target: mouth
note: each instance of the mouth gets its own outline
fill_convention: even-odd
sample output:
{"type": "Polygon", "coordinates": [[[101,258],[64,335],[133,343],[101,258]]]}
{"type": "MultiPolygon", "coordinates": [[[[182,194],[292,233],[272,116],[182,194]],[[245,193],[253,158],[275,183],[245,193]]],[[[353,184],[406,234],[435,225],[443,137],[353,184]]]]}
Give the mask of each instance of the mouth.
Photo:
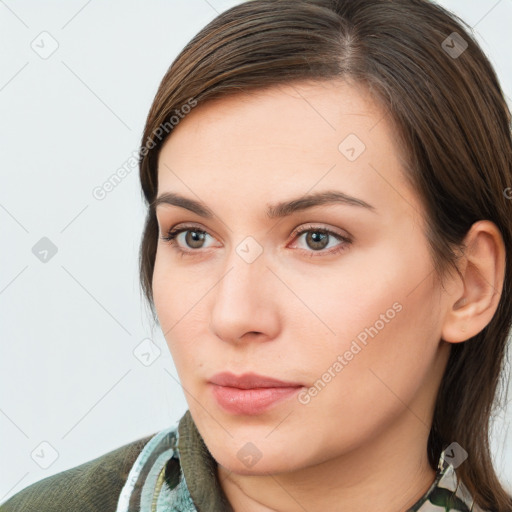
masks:
{"type": "Polygon", "coordinates": [[[223,372],[212,377],[209,382],[209,386],[216,401],[227,413],[242,415],[256,415],[262,413],[271,407],[295,395],[305,385],[297,382],[288,382],[252,373],[248,373],[238,376],[228,372],[223,372]]]}

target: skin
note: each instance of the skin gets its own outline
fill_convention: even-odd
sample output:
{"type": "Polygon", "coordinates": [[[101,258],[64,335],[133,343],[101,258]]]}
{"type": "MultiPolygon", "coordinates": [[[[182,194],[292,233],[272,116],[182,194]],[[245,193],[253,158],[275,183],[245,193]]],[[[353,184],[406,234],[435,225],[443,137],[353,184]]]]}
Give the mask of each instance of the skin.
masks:
{"type": "Polygon", "coordinates": [[[235,511],[321,511],[328,510],[394,512],[408,509],[427,491],[436,474],[427,462],[427,442],[436,396],[452,344],[465,341],[485,327],[497,309],[504,272],[504,246],[498,229],[487,220],[476,223],[466,237],[468,252],[459,260],[462,276],[448,276],[443,287],[436,280],[423,228],[425,221],[421,200],[404,179],[403,154],[388,118],[362,87],[337,80],[320,83],[304,82],[218,99],[192,109],[164,144],[159,157],[158,193],[175,192],[203,203],[215,213],[210,220],[175,205],[159,205],[156,211],[161,236],[185,223],[190,230],[178,236],[175,246],[159,238],[153,280],[155,307],[197,428],[218,465],[220,483],[235,511]],[[225,412],[213,397],[208,381],[217,372],[230,371],[238,375],[249,371],[283,380],[303,383],[302,396],[331,368],[331,380],[305,404],[294,396],[253,417],[225,412]],[[373,205],[374,211],[341,203],[319,206],[279,219],[268,219],[264,213],[270,204],[325,190],[339,190],[373,205]],[[332,365],[349,350],[352,341],[398,303],[402,307],[384,325],[338,372],[332,365]],[[352,162],[337,147],[350,134],[355,134],[367,148],[352,162]],[[250,264],[237,253],[237,247],[250,235],[263,252],[250,264]],[[306,236],[323,227],[350,238],[350,244],[330,235],[324,249],[306,236]],[[262,456],[251,468],[236,455],[250,441],[262,456]],[[295,236],[294,229],[314,224],[310,232],[295,236]],[[207,232],[203,240],[192,237],[195,228],[207,232]],[[344,249],[335,255],[328,251],[343,245],[344,249]],[[196,252],[182,257],[178,249],[196,252]]]}

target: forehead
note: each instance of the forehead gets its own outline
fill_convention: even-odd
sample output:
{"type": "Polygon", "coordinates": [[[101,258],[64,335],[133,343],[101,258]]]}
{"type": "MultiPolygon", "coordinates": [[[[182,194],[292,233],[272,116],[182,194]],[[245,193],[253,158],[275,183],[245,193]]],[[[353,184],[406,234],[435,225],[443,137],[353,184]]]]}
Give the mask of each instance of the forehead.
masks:
{"type": "MultiPolygon", "coordinates": [[[[398,146],[396,134],[384,110],[363,87],[341,81],[307,82],[275,86],[267,89],[244,92],[212,100],[196,107],[181,120],[163,146],[159,156],[159,192],[170,190],[201,194],[219,192],[225,197],[241,194],[278,201],[285,195],[294,196],[315,189],[337,188],[348,194],[360,197],[369,197],[384,193],[390,199],[390,187],[395,190],[395,200],[410,195],[409,208],[414,200],[412,191],[400,190],[407,187],[403,174],[402,148],[398,146]]],[[[383,200],[374,197],[374,203],[383,200]]]]}
{"type": "MultiPolygon", "coordinates": [[[[260,90],[242,92],[208,101],[193,108],[175,127],[162,148],[159,162],[171,160],[175,166],[198,169],[208,159],[210,171],[213,166],[225,169],[235,165],[240,171],[255,163],[273,167],[272,161],[281,166],[285,162],[293,166],[295,161],[314,160],[315,164],[331,166],[340,157],[340,150],[346,149],[342,143],[350,136],[347,141],[357,143],[356,153],[371,146],[377,152],[391,149],[392,137],[385,133],[388,124],[382,122],[385,114],[363,88],[350,85],[343,81],[326,81],[283,84],[260,90]]],[[[357,156],[349,153],[349,159],[357,156]]]]}
{"type": "Polygon", "coordinates": [[[249,132],[252,139],[245,139],[246,144],[259,142],[267,144],[276,141],[276,135],[282,141],[296,141],[320,137],[325,138],[326,133],[333,135],[341,128],[339,123],[351,125],[353,130],[361,129],[361,137],[364,132],[385,115],[383,110],[363,87],[350,84],[344,81],[325,81],[321,82],[302,82],[291,84],[281,84],[263,89],[249,90],[210,100],[196,107],[179,122],[168,140],[171,144],[182,136],[183,131],[193,130],[195,136],[215,135],[216,128],[228,129],[228,122],[231,128],[232,142],[242,142],[249,132]]]}

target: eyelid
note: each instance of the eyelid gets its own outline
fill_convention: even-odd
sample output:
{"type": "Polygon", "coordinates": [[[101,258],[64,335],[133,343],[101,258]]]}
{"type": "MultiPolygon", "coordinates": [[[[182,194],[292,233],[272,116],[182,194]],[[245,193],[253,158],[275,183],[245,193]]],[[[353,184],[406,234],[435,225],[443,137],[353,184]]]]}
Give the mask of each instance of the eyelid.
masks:
{"type": "Polygon", "coordinates": [[[328,227],[324,225],[320,222],[321,223],[311,223],[301,224],[297,227],[292,230],[291,236],[294,237],[301,234],[306,231],[313,231],[317,230],[320,231],[324,231],[337,236],[343,239],[350,240],[354,238],[347,232],[341,233],[335,228],[328,227]]]}
{"type": "MultiPolygon", "coordinates": [[[[216,239],[216,236],[212,235],[210,231],[196,224],[179,223],[164,230],[165,236],[160,235],[161,239],[168,240],[169,235],[172,231],[174,234],[174,240],[180,233],[188,231],[192,231],[204,233],[215,239],[216,239]]],[[[194,250],[195,253],[200,250],[194,250]]],[[[159,232],[161,233],[161,229],[159,232]]]]}

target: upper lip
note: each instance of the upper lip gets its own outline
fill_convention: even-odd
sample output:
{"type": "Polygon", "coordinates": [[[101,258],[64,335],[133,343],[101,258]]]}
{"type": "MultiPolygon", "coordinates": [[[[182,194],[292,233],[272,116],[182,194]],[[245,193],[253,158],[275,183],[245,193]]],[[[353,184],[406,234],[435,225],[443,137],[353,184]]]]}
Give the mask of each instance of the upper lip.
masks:
{"type": "Polygon", "coordinates": [[[287,382],[253,373],[246,373],[238,376],[229,372],[222,372],[214,375],[210,380],[211,383],[218,385],[238,388],[243,389],[264,388],[287,387],[296,387],[303,386],[303,384],[295,382],[287,382]]]}

